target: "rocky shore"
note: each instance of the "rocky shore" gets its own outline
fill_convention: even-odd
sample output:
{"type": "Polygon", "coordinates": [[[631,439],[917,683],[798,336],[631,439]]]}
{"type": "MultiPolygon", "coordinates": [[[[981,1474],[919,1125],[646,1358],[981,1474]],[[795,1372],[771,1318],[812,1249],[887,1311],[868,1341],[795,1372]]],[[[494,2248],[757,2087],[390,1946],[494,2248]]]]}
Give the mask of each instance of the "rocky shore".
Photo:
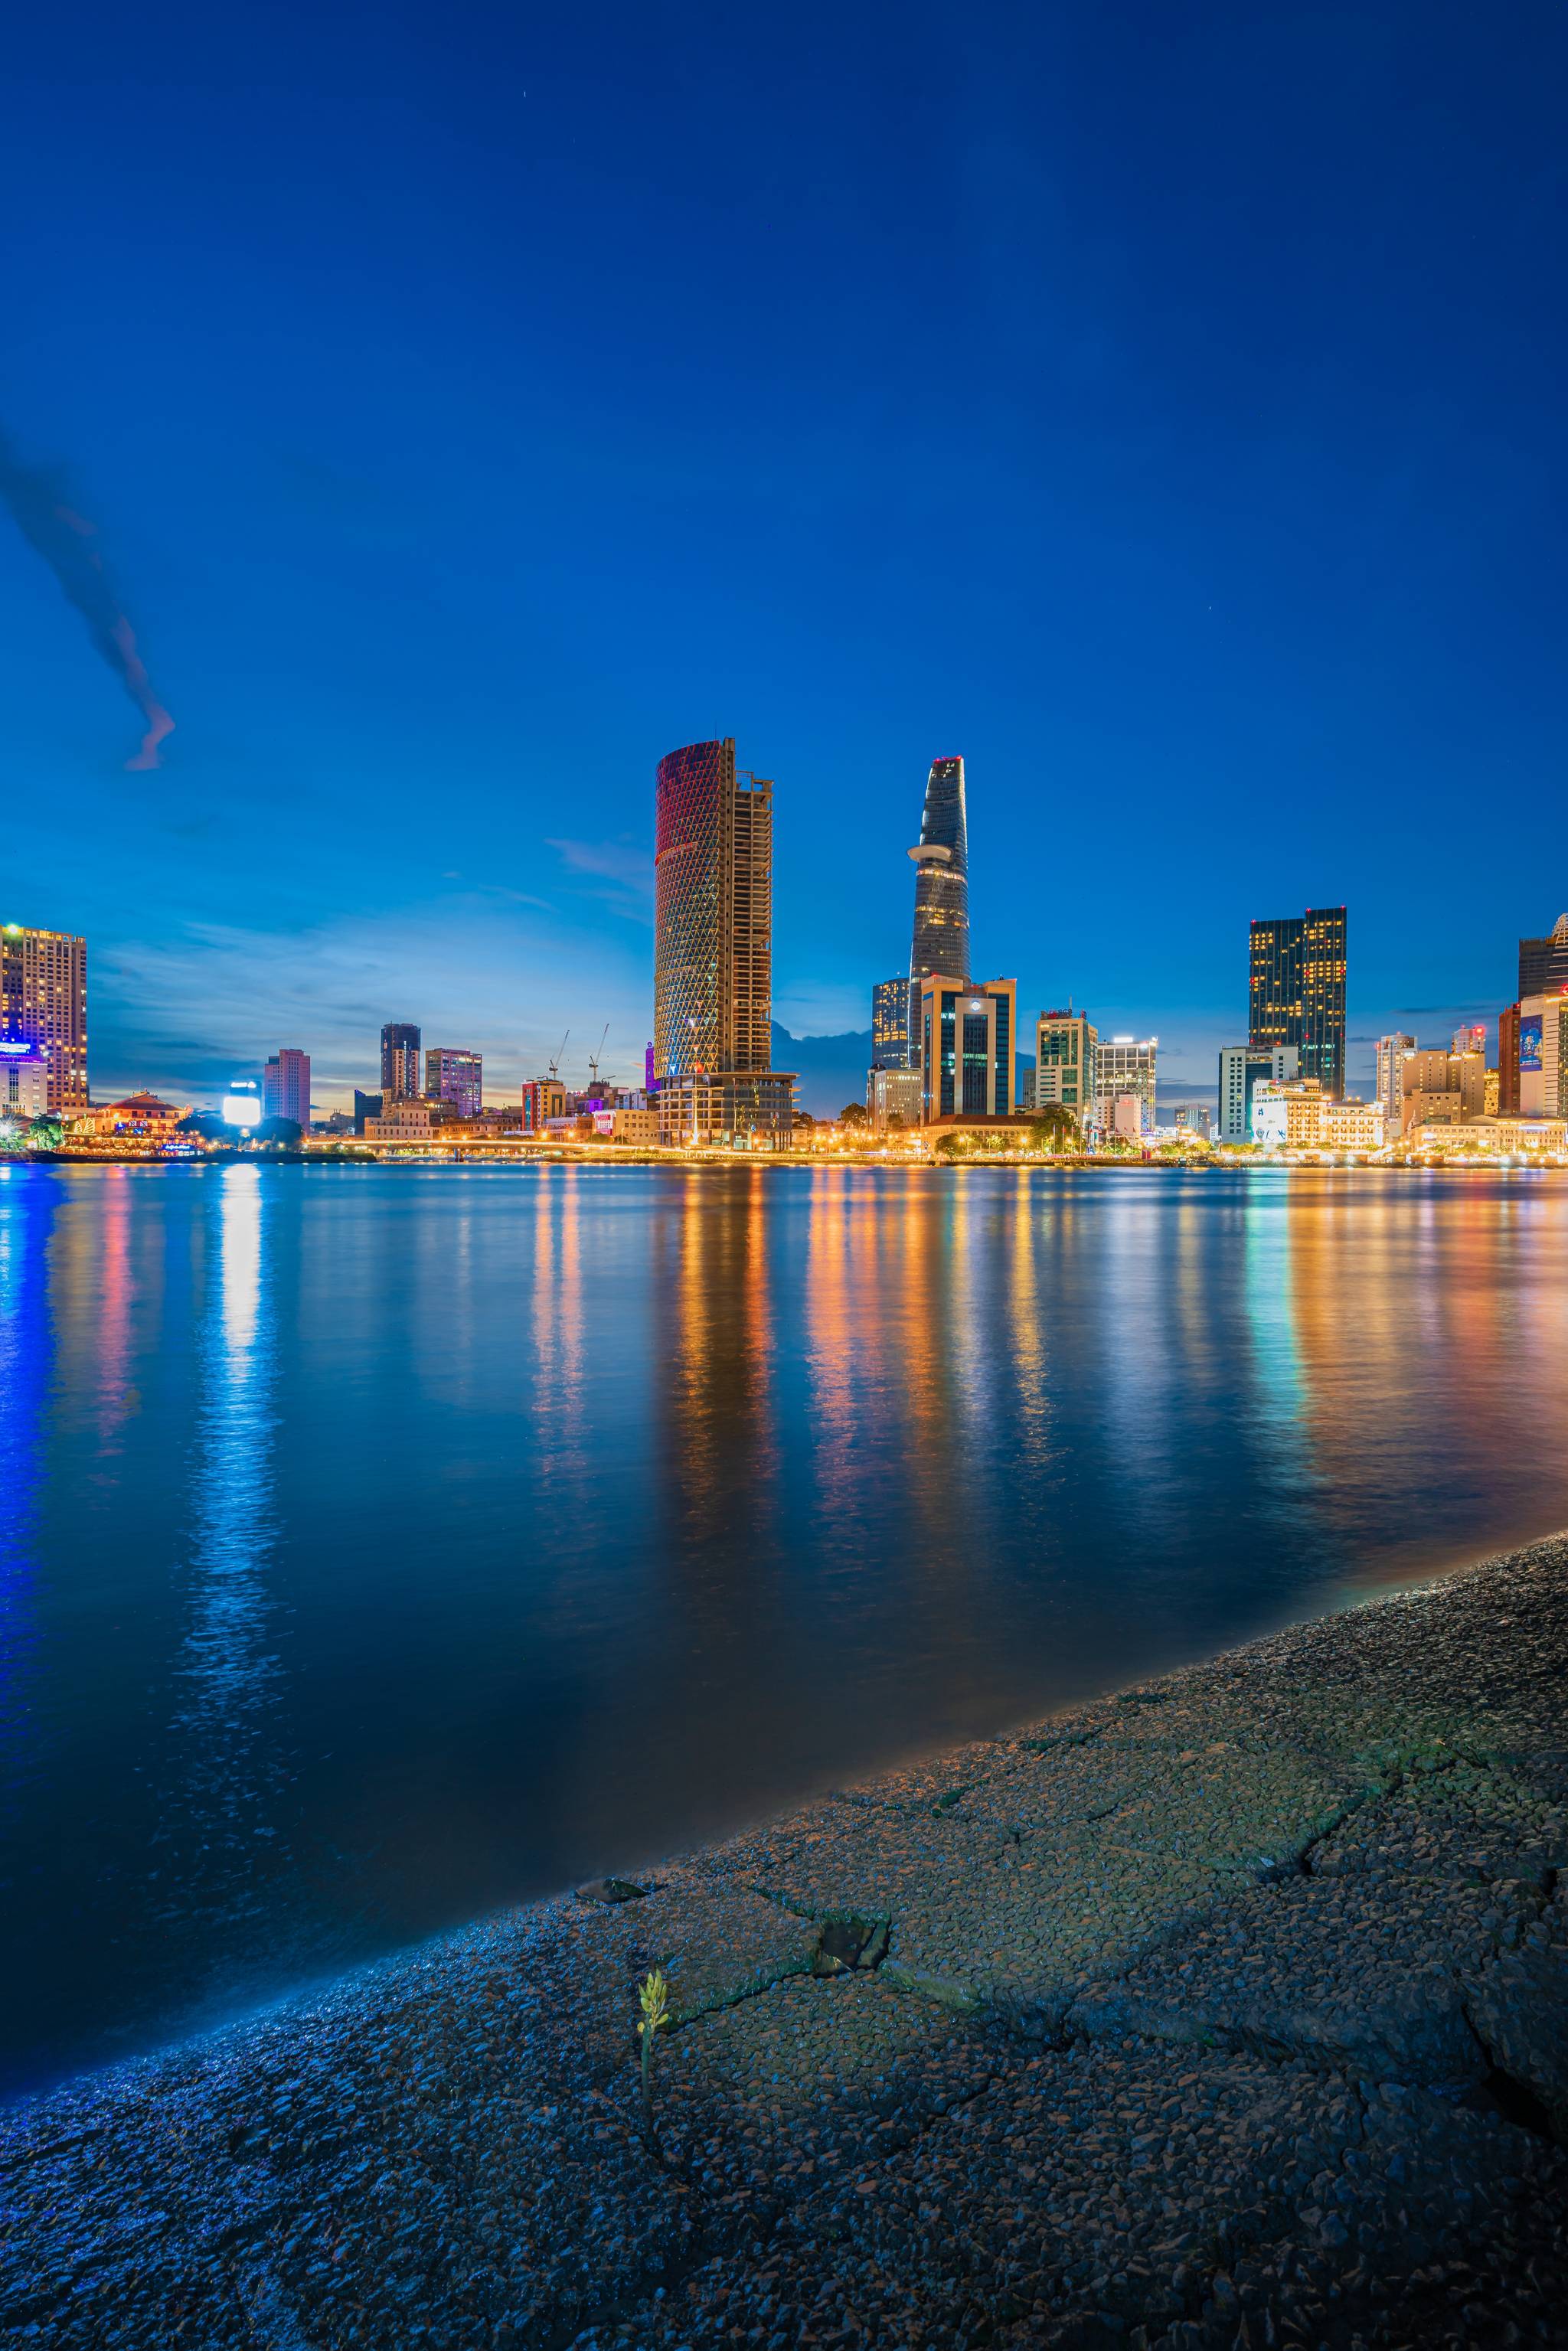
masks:
{"type": "Polygon", "coordinates": [[[1441,1583],[1312,1624],[1005,1737],[843,1789],[720,1847],[486,1923],[195,2044],[73,2084],[0,2119],[6,2242],[0,2342],[93,2351],[172,2346],[451,2351],[472,2346],[1125,2345],[1129,2351],[1207,2351],[1207,2346],[1524,2345],[1568,2343],[1568,1539],[1555,1539],[1441,1583]],[[658,2036],[652,2131],[640,2095],[634,2034],[639,1979],[665,1969],[674,2021],[658,2036]]]}

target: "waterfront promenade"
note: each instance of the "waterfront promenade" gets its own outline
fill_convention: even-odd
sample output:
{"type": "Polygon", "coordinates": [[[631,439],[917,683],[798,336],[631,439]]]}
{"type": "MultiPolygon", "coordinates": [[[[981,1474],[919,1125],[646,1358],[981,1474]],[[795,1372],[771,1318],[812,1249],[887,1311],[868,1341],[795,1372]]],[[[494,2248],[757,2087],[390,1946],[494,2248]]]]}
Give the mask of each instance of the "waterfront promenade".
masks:
{"type": "Polygon", "coordinates": [[[10,2204],[2,2341],[106,2351],[131,2346],[366,2346],[701,2343],[1197,2346],[1559,2343],[1568,2294],[1568,1909],[1559,1872],[1568,1853],[1568,1539],[1557,1538],[1437,1584],[1318,1621],[1000,1738],[841,1789],[728,1843],[444,1938],[201,2043],[70,2085],[6,2117],[0,2148],[10,2204]],[[666,1970],[675,2022],[659,2037],[651,2132],[641,2103],[633,2033],[639,1979],[666,1970]]]}

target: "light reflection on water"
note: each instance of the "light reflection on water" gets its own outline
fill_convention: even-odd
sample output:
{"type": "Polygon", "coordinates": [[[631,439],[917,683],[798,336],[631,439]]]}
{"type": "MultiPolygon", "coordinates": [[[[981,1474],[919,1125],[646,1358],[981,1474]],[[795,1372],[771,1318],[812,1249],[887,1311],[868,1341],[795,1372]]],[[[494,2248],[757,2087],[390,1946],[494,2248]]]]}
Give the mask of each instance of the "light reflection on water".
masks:
{"type": "Polygon", "coordinates": [[[0,2013],[14,2082],[114,2053],[499,1902],[643,1861],[892,1756],[995,1728],[1382,1585],[1550,1530],[1566,1516],[1568,1185],[1538,1176],[1051,1174],[1032,1171],[212,1169],[0,1170],[0,1762],[9,1977],[0,2013]]]}

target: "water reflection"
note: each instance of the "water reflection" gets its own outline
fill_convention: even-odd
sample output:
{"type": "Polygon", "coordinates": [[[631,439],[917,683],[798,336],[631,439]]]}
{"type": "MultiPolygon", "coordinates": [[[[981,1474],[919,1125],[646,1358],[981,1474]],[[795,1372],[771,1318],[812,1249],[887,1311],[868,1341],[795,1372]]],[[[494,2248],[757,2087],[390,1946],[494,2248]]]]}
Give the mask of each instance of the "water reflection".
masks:
{"type": "Polygon", "coordinates": [[[216,1255],[198,1335],[199,1395],[189,1488],[190,1535],[186,1627],[175,1665],[172,1747],[176,1774],[154,1842],[170,1881],[164,1924],[203,1939],[203,1968],[223,1968],[245,1953],[235,1926],[264,1917],[287,1855],[279,1847],[278,1803],[288,1780],[275,1733],[284,1671],[275,1646],[277,1606],[269,1582],[279,1527],[275,1447],[277,1364],[269,1280],[264,1269],[264,1174],[256,1166],[234,1165],[220,1171],[215,1185],[216,1255]]]}
{"type": "Polygon", "coordinates": [[[1014,1169],[295,1170],[247,1168],[0,1177],[0,1465],[9,1719],[30,1741],[0,1855],[18,1972],[0,2010],[15,2076],[105,2052],[328,1964],[607,1868],[628,1869],[898,1754],[998,1728],[1388,1582],[1546,1530],[1568,1514],[1568,1185],[1547,1178],[1082,1175],[1014,1169]]]}

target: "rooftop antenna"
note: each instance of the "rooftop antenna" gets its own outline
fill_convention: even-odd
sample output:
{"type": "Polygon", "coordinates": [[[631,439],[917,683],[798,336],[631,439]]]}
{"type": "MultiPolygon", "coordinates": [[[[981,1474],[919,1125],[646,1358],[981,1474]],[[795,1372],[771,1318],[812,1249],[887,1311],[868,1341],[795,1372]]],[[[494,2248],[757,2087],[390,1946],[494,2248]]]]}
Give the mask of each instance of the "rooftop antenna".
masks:
{"type": "Polygon", "coordinates": [[[552,1081],[558,1081],[560,1060],[566,1044],[570,1038],[570,1028],[563,1036],[561,1046],[558,1050],[557,1055],[549,1062],[549,1076],[552,1081]]]}

